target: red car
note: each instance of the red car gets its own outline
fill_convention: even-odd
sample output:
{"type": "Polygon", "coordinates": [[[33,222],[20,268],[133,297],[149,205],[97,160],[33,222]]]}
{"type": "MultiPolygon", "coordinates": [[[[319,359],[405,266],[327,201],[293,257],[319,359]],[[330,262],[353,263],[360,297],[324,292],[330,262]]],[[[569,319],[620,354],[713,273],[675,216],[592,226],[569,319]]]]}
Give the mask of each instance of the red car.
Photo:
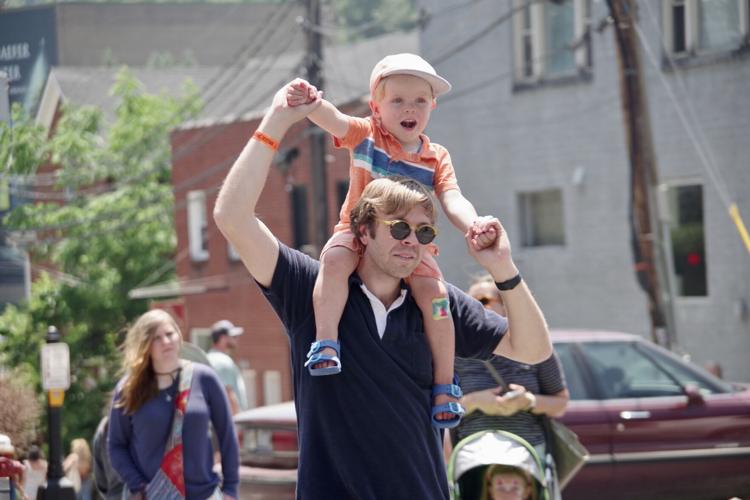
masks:
{"type": "Polygon", "coordinates": [[[750,389],[746,386],[729,384],[660,347],[635,335],[614,332],[554,331],[552,337],[566,377],[571,398],[566,414],[561,420],[577,433],[591,455],[591,459],[565,489],[565,497],[575,499],[667,499],[726,499],[734,496],[744,498],[750,495],[750,389]]]}
{"type": "MultiPolygon", "coordinates": [[[[564,490],[565,499],[691,499],[702,500],[750,497],[750,386],[727,383],[677,356],[636,335],[614,332],[557,330],[552,332],[553,343],[562,363],[571,397],[567,412],[561,420],[574,430],[591,454],[590,460],[564,490]]],[[[254,492],[253,498],[283,499],[294,497],[294,475],[296,464],[296,421],[293,402],[246,411],[236,416],[235,421],[245,434],[242,458],[244,464],[242,476],[243,491],[254,492]],[[270,483],[277,489],[268,497],[257,493],[270,483]]]]}

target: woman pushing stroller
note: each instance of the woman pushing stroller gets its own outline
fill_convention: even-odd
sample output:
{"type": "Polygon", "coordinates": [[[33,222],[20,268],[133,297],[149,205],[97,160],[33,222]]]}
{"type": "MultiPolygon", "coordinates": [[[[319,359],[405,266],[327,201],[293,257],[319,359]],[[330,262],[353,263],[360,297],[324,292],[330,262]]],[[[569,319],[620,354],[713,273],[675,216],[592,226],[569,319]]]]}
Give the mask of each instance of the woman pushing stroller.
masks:
{"type": "MultiPolygon", "coordinates": [[[[517,435],[532,446],[546,468],[552,469],[548,474],[554,483],[554,464],[548,458],[548,449],[542,417],[561,417],[567,406],[569,395],[559,360],[554,353],[549,359],[537,365],[528,365],[497,355],[486,361],[457,359],[455,365],[464,390],[464,395],[461,401],[467,412],[462,422],[451,434],[453,444],[479,431],[500,429],[517,435]]],[[[504,316],[505,312],[501,292],[490,278],[478,278],[471,286],[468,293],[483,304],[487,309],[504,316]]],[[[554,485],[551,498],[559,498],[558,488],[554,485]]]]}

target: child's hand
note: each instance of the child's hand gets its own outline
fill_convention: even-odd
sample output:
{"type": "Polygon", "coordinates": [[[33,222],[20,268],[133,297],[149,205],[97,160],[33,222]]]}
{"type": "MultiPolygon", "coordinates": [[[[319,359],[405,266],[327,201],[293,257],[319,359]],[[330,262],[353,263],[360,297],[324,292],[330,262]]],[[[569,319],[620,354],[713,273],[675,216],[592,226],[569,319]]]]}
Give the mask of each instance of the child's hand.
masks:
{"type": "Polygon", "coordinates": [[[275,121],[279,120],[281,124],[287,127],[307,116],[321,105],[322,101],[322,92],[318,91],[302,79],[295,79],[282,87],[277,91],[273,98],[269,111],[263,119],[267,121],[271,120],[275,121]],[[311,100],[301,98],[301,95],[308,95],[310,91],[309,88],[316,92],[315,97],[311,100]],[[303,94],[298,93],[303,90],[303,94]]]}
{"type": "Polygon", "coordinates": [[[318,90],[308,82],[302,79],[297,79],[287,87],[287,106],[292,107],[309,104],[315,101],[318,95],[318,90]]]}
{"type": "Polygon", "coordinates": [[[491,246],[496,242],[498,235],[497,228],[493,223],[494,219],[491,217],[485,216],[474,221],[470,229],[471,237],[471,243],[475,250],[480,251],[491,246]]]}

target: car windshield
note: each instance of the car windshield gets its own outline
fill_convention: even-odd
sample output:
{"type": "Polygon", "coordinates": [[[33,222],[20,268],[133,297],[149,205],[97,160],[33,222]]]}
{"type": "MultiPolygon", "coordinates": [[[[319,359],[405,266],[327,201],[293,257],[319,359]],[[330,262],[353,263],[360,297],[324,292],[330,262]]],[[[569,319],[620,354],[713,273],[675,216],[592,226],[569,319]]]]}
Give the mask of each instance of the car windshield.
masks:
{"type": "Polygon", "coordinates": [[[581,345],[599,391],[604,399],[652,397],[682,395],[686,384],[694,384],[703,395],[733,391],[731,386],[702,372],[696,368],[644,342],[598,342],[582,343],[581,345]]]}

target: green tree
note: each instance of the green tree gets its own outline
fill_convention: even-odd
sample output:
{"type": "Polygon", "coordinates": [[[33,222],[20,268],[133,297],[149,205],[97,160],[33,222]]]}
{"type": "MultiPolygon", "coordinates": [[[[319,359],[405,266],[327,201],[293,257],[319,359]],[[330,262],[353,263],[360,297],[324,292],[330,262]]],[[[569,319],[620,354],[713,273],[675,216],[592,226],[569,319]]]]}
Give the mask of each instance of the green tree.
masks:
{"type": "Polygon", "coordinates": [[[33,284],[29,302],[6,308],[0,319],[0,363],[15,367],[35,382],[40,395],[39,352],[48,325],[56,325],[71,349],[71,386],[65,399],[63,435],[66,443],[73,437],[91,437],[99,418],[108,392],[112,389],[119,361],[117,348],[126,324],[147,309],[146,302],[127,299],[128,291],[139,285],[173,257],[176,241],[173,219],[174,201],[171,182],[169,130],[196,114],[200,106],[196,88],[187,83],[180,97],[147,94],[126,69],[121,72],[111,92],[117,103],[114,122],[105,125],[100,109],[66,106],[51,139],[45,140],[45,132],[15,112],[13,134],[0,130],[0,159],[6,159],[7,173],[41,181],[51,176],[36,173],[46,161],[56,165],[54,190],[43,192],[39,186],[29,185],[39,199],[16,208],[4,222],[32,250],[32,262],[50,262],[56,277],[43,273],[33,284]]]}
{"type": "Polygon", "coordinates": [[[341,38],[345,41],[367,38],[398,30],[414,29],[418,21],[418,17],[415,0],[332,0],[335,14],[341,25],[347,29],[343,33],[341,38]]]}

